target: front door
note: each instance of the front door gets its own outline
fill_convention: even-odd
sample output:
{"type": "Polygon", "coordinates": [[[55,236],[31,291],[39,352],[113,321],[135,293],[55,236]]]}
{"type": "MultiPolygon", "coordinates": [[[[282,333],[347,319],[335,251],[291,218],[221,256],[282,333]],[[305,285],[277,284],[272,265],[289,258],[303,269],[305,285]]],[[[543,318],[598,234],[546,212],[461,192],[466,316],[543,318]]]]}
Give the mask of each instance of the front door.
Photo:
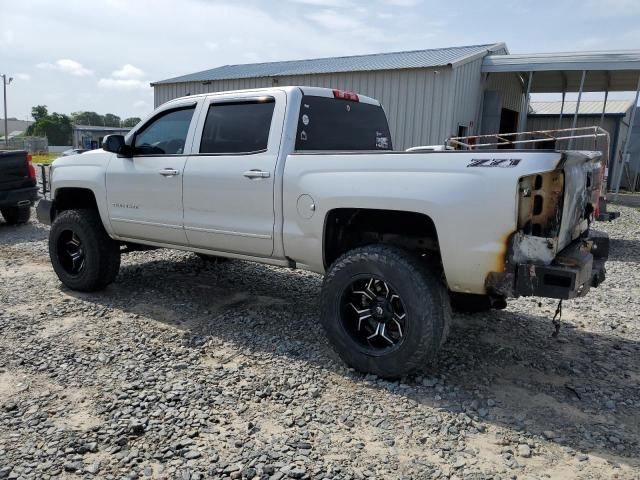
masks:
{"type": "Polygon", "coordinates": [[[274,244],[274,190],[276,167],[286,98],[277,91],[272,96],[257,98],[255,94],[234,96],[232,99],[218,96],[209,97],[203,108],[194,146],[195,153],[189,156],[185,169],[183,185],[184,225],[190,246],[220,251],[242,253],[257,256],[271,256],[274,244]]]}
{"type": "Polygon", "coordinates": [[[145,240],[168,244],[187,244],[182,219],[182,177],[193,134],[192,122],[196,103],[192,101],[185,105],[177,105],[156,114],[140,129],[135,132],[132,142],[133,157],[114,156],[109,163],[107,170],[106,185],[109,214],[114,233],[120,237],[145,240]]]}

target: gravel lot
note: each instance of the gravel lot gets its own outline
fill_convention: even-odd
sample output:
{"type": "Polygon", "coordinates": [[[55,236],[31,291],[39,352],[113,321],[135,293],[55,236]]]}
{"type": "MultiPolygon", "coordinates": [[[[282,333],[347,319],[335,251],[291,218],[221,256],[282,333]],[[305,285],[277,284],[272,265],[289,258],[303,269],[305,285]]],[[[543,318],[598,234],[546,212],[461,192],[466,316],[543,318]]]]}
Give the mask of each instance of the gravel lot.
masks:
{"type": "Polygon", "coordinates": [[[623,217],[610,224],[597,224],[614,238],[606,283],[583,299],[565,303],[561,335],[552,339],[555,302],[528,298],[510,302],[508,309],[484,315],[455,315],[452,333],[436,364],[401,382],[388,382],[346,369],[328,345],[318,324],[317,299],[322,278],[317,275],[237,261],[211,265],[192,254],[166,250],[133,253],[123,257],[122,271],[114,284],[99,294],[81,294],[63,289],[49,265],[46,243],[48,229],[34,222],[15,228],[0,222],[0,478],[90,478],[405,479],[640,478],[640,210],[617,206],[623,217]]]}

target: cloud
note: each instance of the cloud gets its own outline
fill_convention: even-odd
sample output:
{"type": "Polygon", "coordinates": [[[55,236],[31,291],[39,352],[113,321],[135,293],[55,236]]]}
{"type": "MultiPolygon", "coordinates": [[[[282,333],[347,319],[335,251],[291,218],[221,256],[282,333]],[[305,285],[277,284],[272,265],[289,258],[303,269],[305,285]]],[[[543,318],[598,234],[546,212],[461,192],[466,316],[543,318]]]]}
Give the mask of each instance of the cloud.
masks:
{"type": "Polygon", "coordinates": [[[31,75],[30,75],[26,73],[17,73],[16,75],[15,73],[15,78],[21,80],[25,81],[29,81],[31,79],[31,75]]]}
{"type": "Polygon", "coordinates": [[[422,0],[384,0],[384,3],[386,3],[393,6],[406,7],[414,7],[420,4],[422,0]]]}
{"type": "Polygon", "coordinates": [[[149,107],[149,103],[143,100],[139,100],[133,103],[133,107],[137,109],[148,109],[149,107]]]}
{"type": "Polygon", "coordinates": [[[220,45],[216,42],[207,41],[206,43],[205,41],[205,47],[210,50],[213,51],[218,49],[220,45]]]}
{"type": "Polygon", "coordinates": [[[589,0],[586,4],[587,8],[594,14],[598,16],[611,17],[623,16],[628,18],[640,14],[640,3],[636,0],[589,0]]]}
{"type": "Polygon", "coordinates": [[[37,68],[48,70],[56,70],[71,74],[77,76],[88,76],[93,75],[93,71],[84,67],[81,63],[70,59],[59,59],[55,63],[43,62],[36,65],[37,68]]]}
{"type": "Polygon", "coordinates": [[[13,30],[9,29],[0,33],[0,47],[10,46],[14,43],[15,37],[13,30]]]}
{"type": "Polygon", "coordinates": [[[98,82],[98,87],[107,89],[124,90],[133,90],[140,89],[149,88],[149,82],[137,79],[111,78],[101,78],[98,82]]]}
{"type": "Polygon", "coordinates": [[[306,18],[313,21],[323,28],[331,30],[352,30],[361,28],[362,24],[358,21],[348,16],[330,9],[326,9],[319,12],[316,12],[305,15],[306,18]]]}
{"type": "Polygon", "coordinates": [[[343,0],[290,0],[291,2],[300,4],[307,5],[322,7],[343,7],[348,6],[348,3],[343,0]]]}
{"type": "Polygon", "coordinates": [[[140,78],[144,76],[144,71],[137,67],[133,65],[129,64],[125,64],[119,69],[112,72],[112,77],[123,79],[136,79],[140,78]]]}

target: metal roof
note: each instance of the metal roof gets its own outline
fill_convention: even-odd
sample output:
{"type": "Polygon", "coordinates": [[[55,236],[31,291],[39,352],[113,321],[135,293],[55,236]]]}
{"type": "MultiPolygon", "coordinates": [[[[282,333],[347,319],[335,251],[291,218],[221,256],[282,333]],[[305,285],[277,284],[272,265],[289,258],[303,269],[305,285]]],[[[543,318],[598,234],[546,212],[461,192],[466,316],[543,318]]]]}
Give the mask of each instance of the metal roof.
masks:
{"type": "Polygon", "coordinates": [[[533,72],[531,93],[571,91],[578,91],[580,83],[582,71],[587,71],[583,91],[636,91],[640,69],[640,50],[617,50],[615,51],[583,52],[569,52],[529,54],[489,55],[483,59],[482,71],[488,74],[533,72]]]}
{"type": "Polygon", "coordinates": [[[504,43],[489,44],[409,51],[301,60],[235,65],[227,65],[212,69],[150,83],[154,85],[171,83],[198,82],[245,78],[270,77],[296,75],[400,69],[427,68],[457,65],[491,53],[507,49],[504,43]]]}
{"type": "MultiPolygon", "coordinates": [[[[528,115],[559,115],[562,107],[562,101],[531,101],[530,106],[533,111],[528,115]]],[[[605,115],[624,115],[633,107],[633,101],[629,100],[608,100],[606,104],[605,115]]],[[[581,115],[600,115],[603,109],[604,101],[581,101],[578,114],[581,115]]],[[[573,101],[565,101],[563,111],[563,115],[572,115],[575,111],[577,102],[573,101]]]]}
{"type": "Polygon", "coordinates": [[[531,54],[491,55],[483,58],[482,72],[517,72],[571,70],[575,71],[590,70],[640,70],[640,50],[619,50],[615,51],[579,52],[566,52],[531,54]]]}

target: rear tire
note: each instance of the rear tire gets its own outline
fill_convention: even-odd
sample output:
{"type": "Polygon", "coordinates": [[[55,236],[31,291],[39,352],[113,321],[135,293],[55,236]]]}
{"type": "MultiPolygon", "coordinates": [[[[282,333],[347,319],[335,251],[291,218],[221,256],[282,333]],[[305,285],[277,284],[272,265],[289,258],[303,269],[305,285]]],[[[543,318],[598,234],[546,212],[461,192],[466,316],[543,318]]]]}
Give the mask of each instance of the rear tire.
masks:
{"type": "Polygon", "coordinates": [[[54,219],[49,236],[49,253],[53,267],[60,281],[68,287],[74,290],[89,292],[99,290],[112,283],[118,273],[120,265],[120,249],[119,244],[110,238],[104,228],[98,212],[92,209],[65,210],[54,219]]]}
{"type": "Polygon", "coordinates": [[[321,320],[330,341],[341,358],[350,366],[362,372],[372,373],[384,378],[397,378],[415,371],[434,359],[447,334],[451,320],[451,314],[448,295],[440,276],[429,270],[420,257],[396,247],[384,245],[373,245],[349,251],[335,261],[325,276],[321,296],[321,320]]]}
{"type": "Polygon", "coordinates": [[[31,206],[16,206],[14,207],[7,207],[0,210],[6,222],[7,223],[12,225],[19,224],[23,224],[28,222],[30,218],[31,212],[31,206]]]}

